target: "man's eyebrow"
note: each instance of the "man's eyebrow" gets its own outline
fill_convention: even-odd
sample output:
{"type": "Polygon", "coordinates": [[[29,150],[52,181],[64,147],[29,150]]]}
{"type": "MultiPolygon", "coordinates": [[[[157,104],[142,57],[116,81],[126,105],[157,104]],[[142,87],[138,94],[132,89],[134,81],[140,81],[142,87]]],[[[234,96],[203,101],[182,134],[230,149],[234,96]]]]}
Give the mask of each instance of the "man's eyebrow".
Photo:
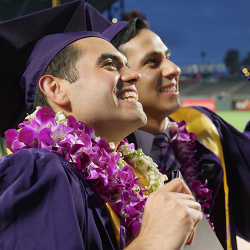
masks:
{"type": "MultiPolygon", "coordinates": [[[[141,63],[145,61],[147,59],[151,57],[162,55],[162,53],[157,51],[152,51],[148,53],[143,56],[140,61],[141,63]]],[[[165,52],[165,55],[171,54],[171,52],[168,48],[165,52]]]]}
{"type": "Polygon", "coordinates": [[[112,59],[113,61],[123,63],[123,62],[122,58],[117,55],[113,53],[102,53],[97,59],[97,63],[99,64],[103,62],[104,60],[108,59],[112,59]]]}

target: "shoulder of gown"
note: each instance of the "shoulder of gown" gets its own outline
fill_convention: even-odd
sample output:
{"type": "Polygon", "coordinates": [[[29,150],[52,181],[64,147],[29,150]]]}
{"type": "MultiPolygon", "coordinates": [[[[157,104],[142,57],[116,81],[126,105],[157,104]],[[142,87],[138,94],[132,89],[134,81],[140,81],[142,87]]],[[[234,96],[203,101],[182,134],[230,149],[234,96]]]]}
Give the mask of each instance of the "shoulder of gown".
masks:
{"type": "Polygon", "coordinates": [[[107,214],[101,202],[93,192],[80,173],[73,168],[68,162],[56,154],[42,149],[24,149],[0,159],[0,249],[15,249],[19,250],[34,249],[42,250],[47,249],[53,250],[58,249],[62,250],[87,249],[117,249],[117,245],[112,227],[107,214]]]}

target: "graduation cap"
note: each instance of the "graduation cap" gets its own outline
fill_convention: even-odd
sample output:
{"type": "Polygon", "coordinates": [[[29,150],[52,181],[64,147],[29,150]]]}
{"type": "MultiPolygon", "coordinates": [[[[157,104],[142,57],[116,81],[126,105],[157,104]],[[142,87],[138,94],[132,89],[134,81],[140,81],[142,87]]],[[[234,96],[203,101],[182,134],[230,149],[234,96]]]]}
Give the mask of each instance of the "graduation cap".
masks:
{"type": "Polygon", "coordinates": [[[124,21],[120,21],[114,24],[107,19],[94,8],[90,5],[87,3],[85,3],[86,26],[87,30],[95,31],[101,33],[101,35],[110,41],[114,38],[114,36],[126,27],[127,27],[128,23],[129,22],[124,21]]]}
{"type": "Polygon", "coordinates": [[[81,38],[93,36],[103,38],[99,33],[87,31],[103,31],[110,25],[109,22],[100,22],[100,18],[101,14],[88,4],[81,0],[75,1],[41,11],[8,21],[0,23],[0,81],[0,136],[4,136],[4,132],[8,129],[16,126],[23,117],[24,114],[32,109],[36,88],[39,80],[47,66],[57,53],[69,44],[81,38]]]}
{"type": "Polygon", "coordinates": [[[128,22],[124,21],[120,21],[114,24],[111,23],[111,24],[106,30],[101,33],[102,37],[103,36],[111,42],[114,37],[116,35],[122,30],[126,27],[128,26],[128,22]]]}
{"type": "Polygon", "coordinates": [[[85,14],[86,26],[86,30],[91,31],[95,31],[101,33],[111,26],[113,24],[107,19],[93,7],[90,4],[86,3],[85,4],[85,14]]]}

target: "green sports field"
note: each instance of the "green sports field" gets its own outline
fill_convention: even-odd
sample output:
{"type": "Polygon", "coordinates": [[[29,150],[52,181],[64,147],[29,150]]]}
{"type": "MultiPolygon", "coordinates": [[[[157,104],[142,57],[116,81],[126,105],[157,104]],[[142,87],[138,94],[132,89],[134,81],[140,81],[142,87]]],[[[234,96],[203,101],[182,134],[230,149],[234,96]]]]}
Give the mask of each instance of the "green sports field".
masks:
{"type": "Polygon", "coordinates": [[[216,113],[226,121],[232,125],[240,131],[243,132],[244,129],[246,124],[250,119],[250,111],[216,111],[216,113]]]}

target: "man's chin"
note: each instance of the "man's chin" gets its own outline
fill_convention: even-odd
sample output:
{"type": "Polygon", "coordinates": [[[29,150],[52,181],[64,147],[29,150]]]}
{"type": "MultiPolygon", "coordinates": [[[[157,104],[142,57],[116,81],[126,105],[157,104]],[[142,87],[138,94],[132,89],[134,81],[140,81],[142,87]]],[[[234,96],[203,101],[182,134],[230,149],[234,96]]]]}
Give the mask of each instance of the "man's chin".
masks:
{"type": "Polygon", "coordinates": [[[179,110],[181,106],[179,102],[174,106],[176,107],[172,107],[174,108],[168,110],[168,114],[165,116],[170,116],[171,115],[179,110]]]}
{"type": "Polygon", "coordinates": [[[181,107],[180,104],[173,110],[172,114],[178,111],[180,108],[181,107]]]}
{"type": "Polygon", "coordinates": [[[129,126],[131,131],[131,133],[135,130],[146,125],[147,123],[147,117],[145,113],[143,112],[145,111],[141,111],[137,113],[137,115],[134,114],[133,118],[131,117],[129,124],[132,126],[129,126]]]}
{"type": "Polygon", "coordinates": [[[145,113],[143,112],[140,117],[140,125],[138,125],[138,128],[146,125],[147,123],[147,117],[145,113]]]}

